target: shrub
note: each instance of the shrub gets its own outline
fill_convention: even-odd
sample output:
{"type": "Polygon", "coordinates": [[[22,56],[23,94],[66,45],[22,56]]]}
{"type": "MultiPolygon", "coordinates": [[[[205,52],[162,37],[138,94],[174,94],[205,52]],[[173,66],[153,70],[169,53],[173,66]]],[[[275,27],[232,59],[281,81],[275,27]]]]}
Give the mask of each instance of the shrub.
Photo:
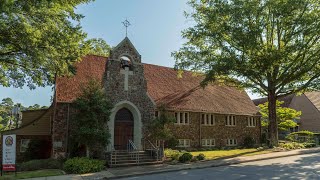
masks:
{"type": "Polygon", "coordinates": [[[33,160],[26,162],[25,162],[18,164],[18,171],[30,171],[34,170],[49,169],[62,169],[62,162],[58,160],[54,159],[41,159],[39,160],[33,160]]]}
{"type": "Polygon", "coordinates": [[[309,148],[316,147],[316,143],[303,143],[303,144],[305,148],[309,148]]]}
{"type": "Polygon", "coordinates": [[[171,158],[173,160],[179,160],[179,158],[181,155],[181,154],[178,150],[166,149],[165,148],[164,154],[165,152],[165,156],[168,158],[171,158]]]}
{"type": "Polygon", "coordinates": [[[249,148],[253,148],[255,144],[255,140],[251,137],[249,136],[244,139],[244,144],[243,142],[244,147],[249,148]]]}
{"type": "Polygon", "coordinates": [[[290,133],[290,134],[286,136],[286,140],[287,139],[294,142],[313,142],[314,140],[314,133],[309,131],[298,131],[300,132],[296,132],[290,133]]]}
{"type": "Polygon", "coordinates": [[[301,149],[306,147],[301,143],[293,142],[290,143],[280,144],[280,147],[290,150],[295,149],[301,149]]]}
{"type": "Polygon", "coordinates": [[[193,156],[192,155],[192,154],[187,152],[187,153],[182,154],[179,158],[179,161],[183,163],[184,163],[191,160],[193,156]]]}
{"type": "Polygon", "coordinates": [[[77,157],[69,159],[64,163],[63,168],[67,173],[71,173],[80,174],[94,172],[98,172],[104,169],[104,166],[105,162],[100,160],[91,159],[86,157],[77,157]]]}
{"type": "Polygon", "coordinates": [[[199,160],[204,160],[205,159],[205,155],[202,153],[200,153],[196,158],[199,160]]]}

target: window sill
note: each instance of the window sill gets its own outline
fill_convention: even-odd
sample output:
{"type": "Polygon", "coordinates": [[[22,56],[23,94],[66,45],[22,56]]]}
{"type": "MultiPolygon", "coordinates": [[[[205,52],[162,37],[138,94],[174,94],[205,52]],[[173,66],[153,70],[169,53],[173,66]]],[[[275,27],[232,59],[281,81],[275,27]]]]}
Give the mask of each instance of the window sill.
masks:
{"type": "Polygon", "coordinates": [[[245,126],[251,128],[255,128],[257,126],[245,126]]]}
{"type": "Polygon", "coordinates": [[[216,126],[215,125],[211,125],[201,124],[201,126],[210,126],[208,127],[212,126],[216,126]]]}
{"type": "Polygon", "coordinates": [[[174,125],[189,125],[191,124],[186,124],[174,123],[174,125]]]}
{"type": "Polygon", "coordinates": [[[235,127],[237,125],[224,125],[230,127],[235,127]]]}

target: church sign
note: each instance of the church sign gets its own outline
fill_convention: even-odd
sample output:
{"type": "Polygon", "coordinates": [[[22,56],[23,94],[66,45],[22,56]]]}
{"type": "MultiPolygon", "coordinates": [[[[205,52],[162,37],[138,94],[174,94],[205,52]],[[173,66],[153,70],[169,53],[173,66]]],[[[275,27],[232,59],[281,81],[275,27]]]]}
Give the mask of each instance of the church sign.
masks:
{"type": "Polygon", "coordinates": [[[2,161],[2,165],[3,171],[16,171],[16,135],[14,134],[12,135],[3,135],[3,148],[2,161]]]}

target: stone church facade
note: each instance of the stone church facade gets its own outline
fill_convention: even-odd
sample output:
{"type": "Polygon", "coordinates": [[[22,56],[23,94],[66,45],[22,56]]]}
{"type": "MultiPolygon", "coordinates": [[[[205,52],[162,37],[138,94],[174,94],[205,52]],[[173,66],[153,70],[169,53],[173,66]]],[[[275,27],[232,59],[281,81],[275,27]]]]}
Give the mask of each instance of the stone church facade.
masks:
{"type": "MultiPolygon", "coordinates": [[[[86,85],[88,81],[92,79],[100,81],[113,107],[108,126],[111,136],[110,143],[106,149],[107,151],[116,150],[125,150],[128,140],[132,140],[137,148],[143,150],[144,141],[148,140],[147,127],[154,118],[160,115],[159,106],[164,105],[171,115],[175,117],[175,123],[169,127],[179,141],[177,148],[206,148],[230,146],[242,146],[245,137],[252,137],[258,145],[260,141],[260,135],[261,131],[260,118],[257,114],[258,110],[248,96],[245,91],[223,85],[211,84],[204,88],[199,86],[203,76],[184,71],[182,78],[177,76],[177,71],[171,68],[143,63],[140,55],[127,36],[121,43],[111,50],[109,57],[89,55],[83,57],[82,61],[76,64],[77,74],[71,77],[57,77],[55,85],[55,91],[53,104],[45,113],[49,115],[36,119],[30,123],[22,123],[20,128],[14,131],[3,132],[6,134],[15,133],[24,137],[39,137],[32,130],[25,134],[23,129],[38,129],[40,124],[47,124],[45,135],[51,137],[52,148],[51,153],[52,157],[67,156],[68,152],[69,124],[71,116],[74,111],[71,107],[72,102],[81,94],[81,87],[86,85]]],[[[158,141],[153,141],[156,145],[158,141]]]]}

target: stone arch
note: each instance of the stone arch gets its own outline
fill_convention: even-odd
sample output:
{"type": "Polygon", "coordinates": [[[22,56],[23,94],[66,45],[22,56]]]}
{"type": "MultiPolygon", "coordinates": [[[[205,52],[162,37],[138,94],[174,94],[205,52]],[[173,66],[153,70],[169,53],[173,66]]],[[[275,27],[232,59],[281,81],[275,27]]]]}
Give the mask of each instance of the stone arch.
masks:
{"type": "Polygon", "coordinates": [[[108,125],[109,131],[111,136],[109,145],[108,146],[108,151],[110,151],[113,149],[114,145],[114,138],[115,118],[116,114],[120,109],[124,108],[128,109],[132,113],[134,121],[134,133],[133,131],[134,136],[133,141],[139,150],[143,149],[142,148],[141,142],[142,136],[142,125],[141,114],[138,108],[132,102],[128,101],[125,100],[120,102],[115,105],[111,112],[110,119],[109,123],[108,121],[108,125]]]}

